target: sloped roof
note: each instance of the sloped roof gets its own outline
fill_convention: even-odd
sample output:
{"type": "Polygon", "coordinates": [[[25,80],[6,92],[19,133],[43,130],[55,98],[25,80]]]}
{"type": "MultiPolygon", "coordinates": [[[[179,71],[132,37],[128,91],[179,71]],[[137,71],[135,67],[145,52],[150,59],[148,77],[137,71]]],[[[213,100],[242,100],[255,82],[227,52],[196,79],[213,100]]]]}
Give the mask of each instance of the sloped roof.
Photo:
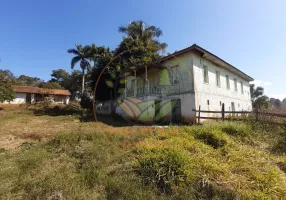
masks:
{"type": "Polygon", "coordinates": [[[175,57],[183,54],[189,52],[194,52],[198,53],[201,57],[206,59],[218,65],[219,66],[224,68],[243,78],[248,81],[253,81],[254,79],[248,75],[238,69],[232,65],[228,63],[222,59],[208,51],[199,46],[195,44],[194,44],[191,46],[186,48],[169,55],[162,58],[154,62],[154,64],[159,63],[161,63],[167,60],[175,58],[175,57]]]}
{"type": "Polygon", "coordinates": [[[52,89],[42,88],[26,86],[13,86],[14,91],[20,93],[25,93],[42,94],[46,94],[59,95],[70,96],[71,94],[69,90],[52,89]]]}

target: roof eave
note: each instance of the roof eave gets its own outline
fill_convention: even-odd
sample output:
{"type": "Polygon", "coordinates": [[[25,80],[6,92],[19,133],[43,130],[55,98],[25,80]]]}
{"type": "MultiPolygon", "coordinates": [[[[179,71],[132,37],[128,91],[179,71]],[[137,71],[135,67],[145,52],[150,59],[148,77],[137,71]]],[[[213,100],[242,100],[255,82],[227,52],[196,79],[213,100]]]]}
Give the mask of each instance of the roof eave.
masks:
{"type": "Polygon", "coordinates": [[[161,63],[167,60],[175,58],[177,56],[179,56],[188,52],[195,51],[195,50],[200,53],[200,56],[203,57],[207,54],[211,56],[216,60],[222,63],[235,71],[232,72],[238,75],[248,81],[253,81],[254,79],[248,75],[238,69],[232,65],[228,63],[222,59],[208,51],[199,46],[195,44],[193,44],[193,45],[189,47],[164,57],[154,62],[154,64],[157,63],[161,63]]]}

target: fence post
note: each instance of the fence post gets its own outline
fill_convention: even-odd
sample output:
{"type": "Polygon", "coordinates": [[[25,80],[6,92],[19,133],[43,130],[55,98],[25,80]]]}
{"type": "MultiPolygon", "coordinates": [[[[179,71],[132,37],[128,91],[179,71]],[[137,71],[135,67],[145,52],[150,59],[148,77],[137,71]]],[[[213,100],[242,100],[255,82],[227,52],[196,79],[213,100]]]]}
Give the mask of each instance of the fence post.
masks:
{"type": "Polygon", "coordinates": [[[223,102],[222,107],[222,121],[226,120],[225,119],[225,104],[223,102]]]}
{"type": "Polygon", "coordinates": [[[200,124],[200,114],[201,106],[199,106],[198,115],[198,124],[200,124]]]}
{"type": "Polygon", "coordinates": [[[256,105],[255,109],[256,121],[257,123],[259,118],[257,117],[259,117],[258,114],[259,114],[258,109],[258,105],[256,105]]]}

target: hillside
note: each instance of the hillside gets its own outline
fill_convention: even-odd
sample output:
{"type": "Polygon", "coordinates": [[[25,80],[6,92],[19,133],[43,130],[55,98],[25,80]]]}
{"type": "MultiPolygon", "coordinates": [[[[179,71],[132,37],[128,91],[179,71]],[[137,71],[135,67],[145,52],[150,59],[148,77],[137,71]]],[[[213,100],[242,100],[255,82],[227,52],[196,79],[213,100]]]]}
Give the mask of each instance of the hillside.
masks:
{"type": "Polygon", "coordinates": [[[101,123],[81,122],[76,115],[59,116],[35,115],[33,111],[22,108],[5,108],[0,111],[0,199],[147,199],[286,199],[286,128],[250,122],[208,122],[201,126],[182,126],[154,127],[136,126],[114,127],[101,123]]]}

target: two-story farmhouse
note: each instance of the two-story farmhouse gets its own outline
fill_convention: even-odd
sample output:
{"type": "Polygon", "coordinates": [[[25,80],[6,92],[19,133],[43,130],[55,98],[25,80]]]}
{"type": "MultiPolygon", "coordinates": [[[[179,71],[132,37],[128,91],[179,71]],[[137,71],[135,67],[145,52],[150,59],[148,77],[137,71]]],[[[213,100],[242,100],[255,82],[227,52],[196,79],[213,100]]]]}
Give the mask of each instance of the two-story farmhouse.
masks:
{"type": "MultiPolygon", "coordinates": [[[[200,105],[202,110],[215,110],[220,111],[223,102],[227,111],[248,111],[252,110],[249,82],[254,80],[252,78],[230,64],[213,54],[199,46],[195,44],[188,48],[178,51],[159,60],[148,66],[137,67],[135,70],[129,71],[129,75],[125,76],[127,80],[125,93],[117,100],[118,105],[115,111],[128,120],[139,121],[148,123],[159,122],[171,122],[180,121],[188,123],[194,122],[195,116],[193,109],[197,109],[200,105]]],[[[204,114],[209,116],[214,114],[204,114]]]]}

